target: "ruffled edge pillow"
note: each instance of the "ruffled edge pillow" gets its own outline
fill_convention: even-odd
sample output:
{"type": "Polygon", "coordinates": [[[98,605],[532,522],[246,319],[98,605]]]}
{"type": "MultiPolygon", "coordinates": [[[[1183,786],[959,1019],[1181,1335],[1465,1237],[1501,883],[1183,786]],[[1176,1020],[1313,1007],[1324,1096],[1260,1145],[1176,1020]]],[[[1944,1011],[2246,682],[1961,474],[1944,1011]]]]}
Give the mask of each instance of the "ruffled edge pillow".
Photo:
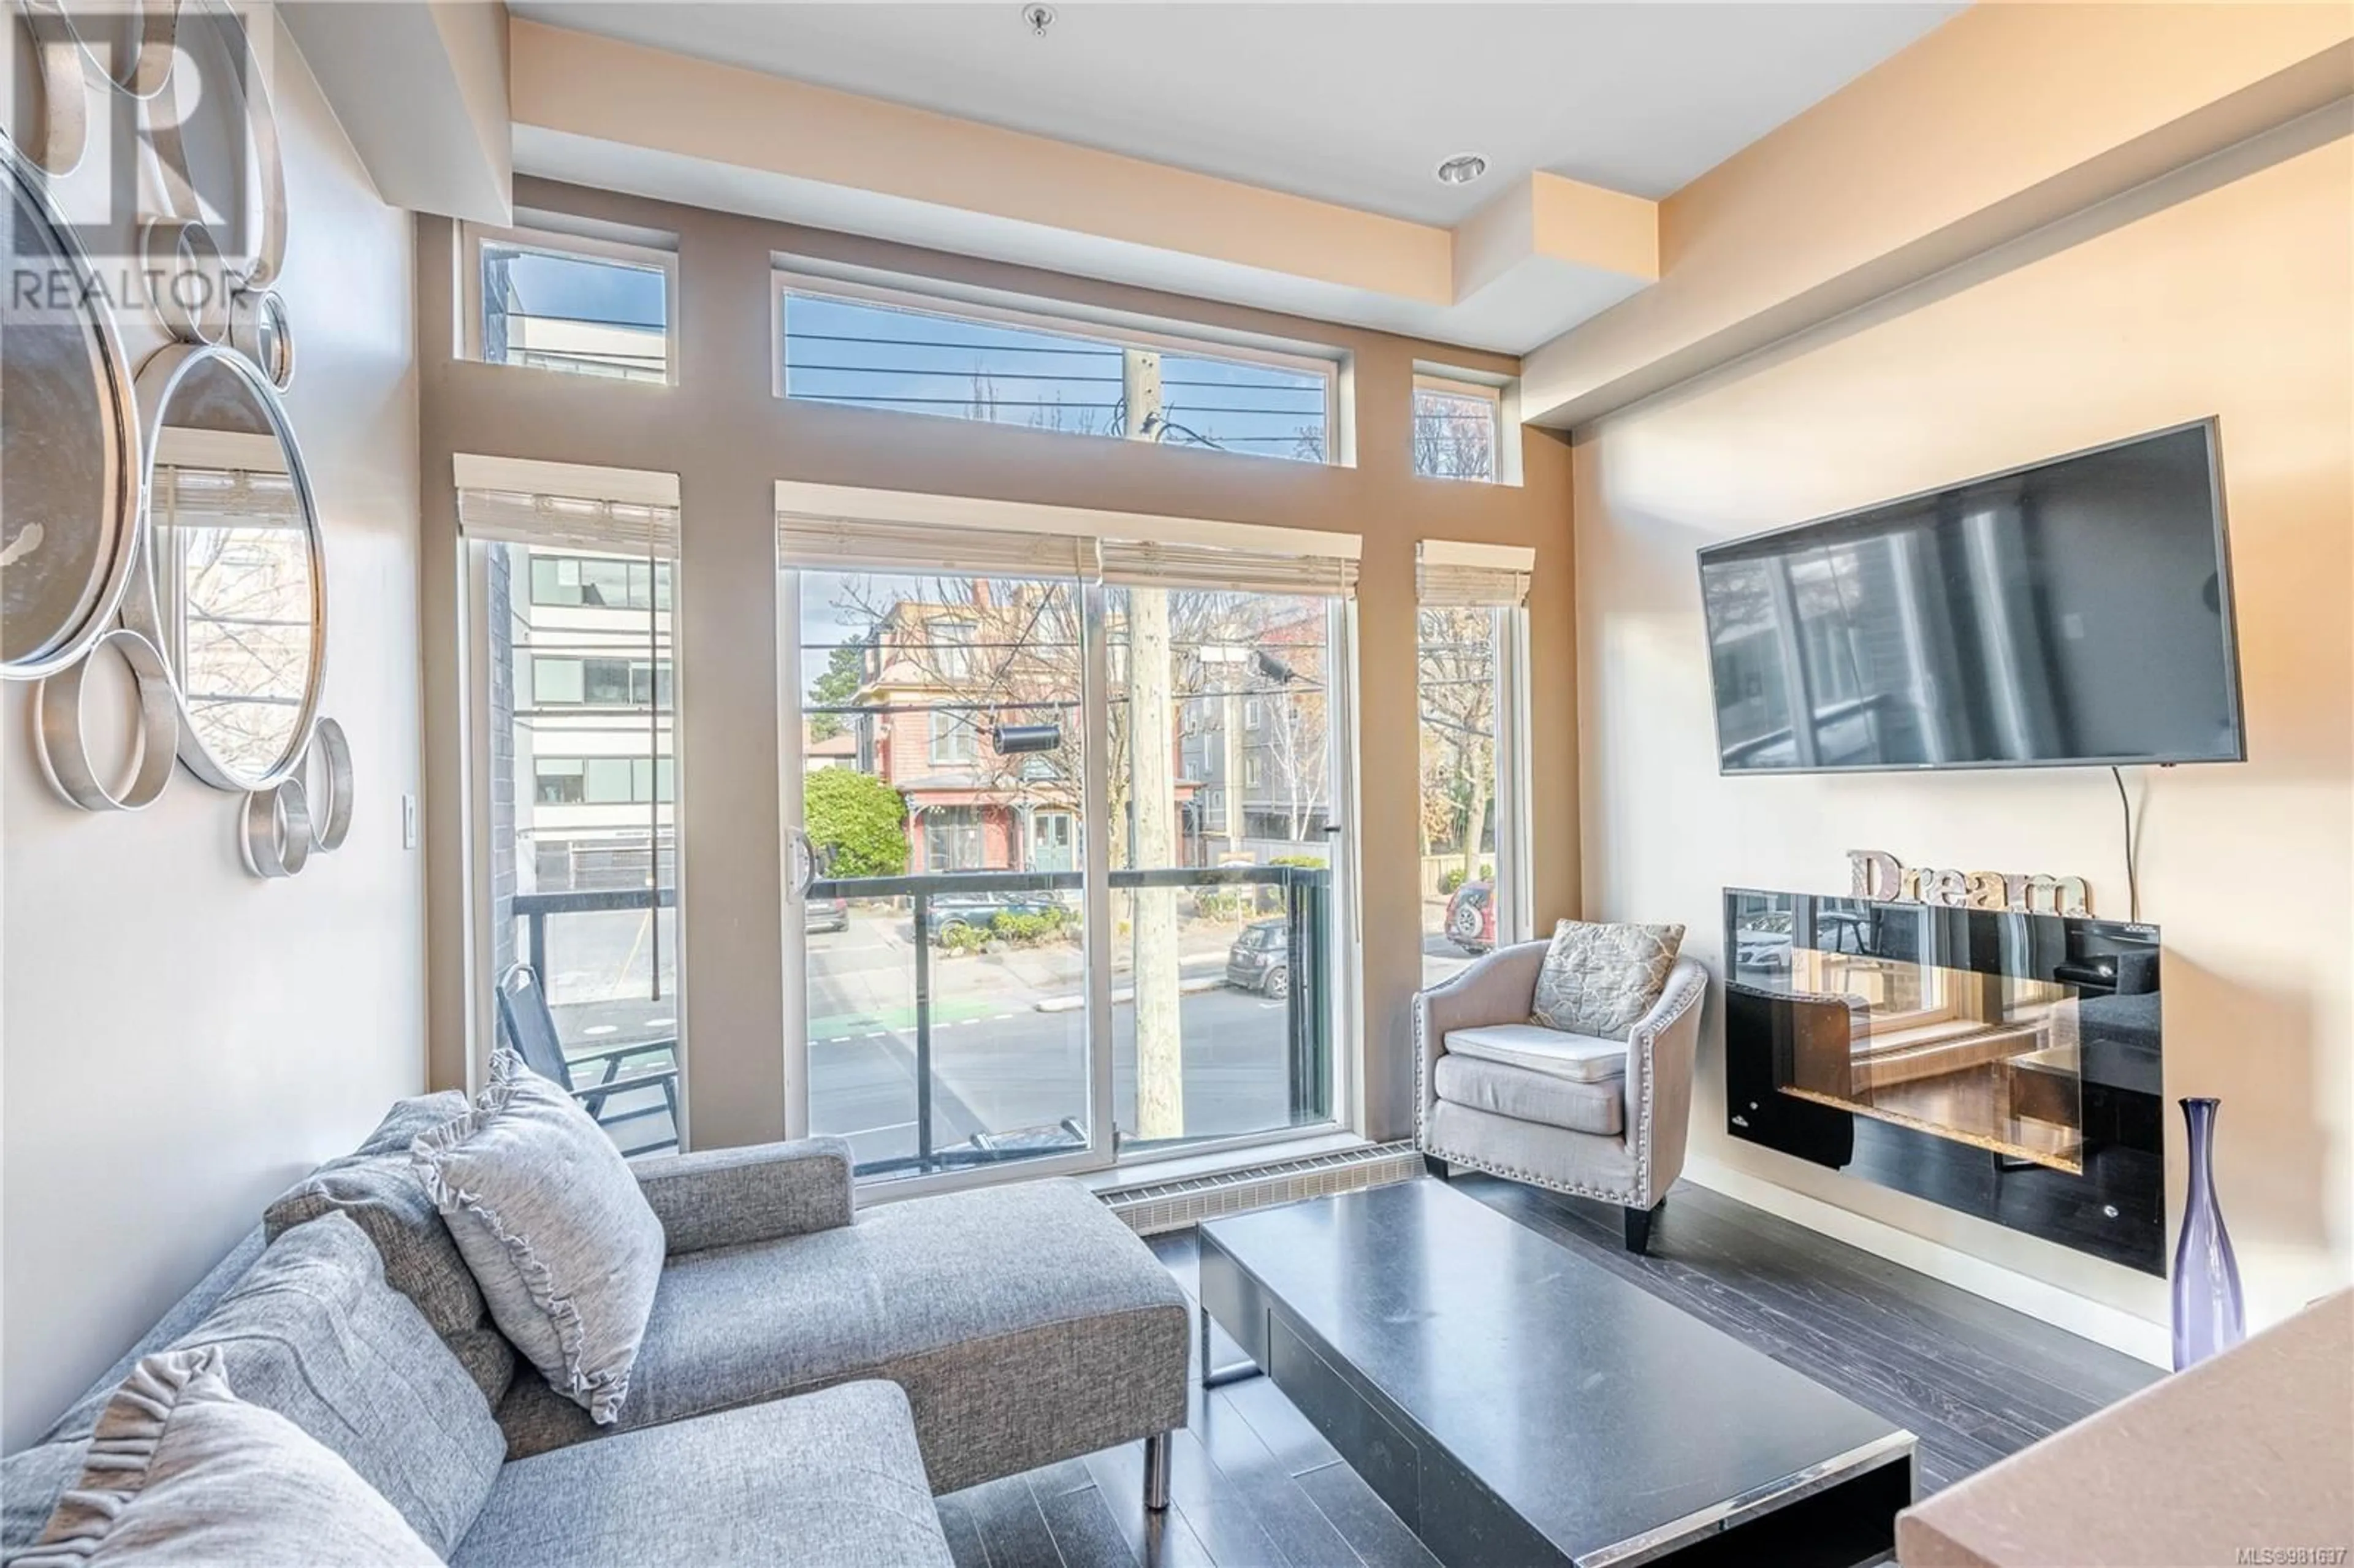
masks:
{"type": "Polygon", "coordinates": [[[489,1082],[466,1114],[419,1136],[411,1145],[412,1165],[444,1218],[500,1329],[560,1393],[584,1406],[599,1425],[618,1420],[666,1254],[666,1237],[625,1160],[609,1137],[566,1090],[535,1074],[517,1054],[503,1047],[493,1055],[489,1082]],[[548,1245],[552,1226],[575,1231],[571,1245],[548,1245]]]}
{"type": "Polygon", "coordinates": [[[104,1564],[235,1563],[245,1568],[297,1568],[329,1561],[349,1568],[410,1568],[441,1562],[387,1500],[368,1486],[347,1463],[281,1414],[238,1399],[227,1382],[223,1351],[214,1346],[154,1353],[137,1363],[99,1418],[78,1479],[63,1493],[34,1546],[13,1560],[15,1568],[98,1568],[104,1564]]]}

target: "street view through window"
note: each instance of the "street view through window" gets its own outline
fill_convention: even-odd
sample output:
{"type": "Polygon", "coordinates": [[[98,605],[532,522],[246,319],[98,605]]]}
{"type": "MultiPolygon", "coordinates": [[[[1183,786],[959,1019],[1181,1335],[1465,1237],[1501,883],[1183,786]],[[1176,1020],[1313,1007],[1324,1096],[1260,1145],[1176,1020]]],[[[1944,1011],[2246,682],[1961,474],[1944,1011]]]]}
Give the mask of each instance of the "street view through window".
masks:
{"type": "Polygon", "coordinates": [[[821,869],[805,916],[811,1130],[851,1138],[865,1175],[921,1172],[1099,1146],[1111,1130],[1123,1149],[1267,1131],[1328,1118],[1331,1107],[1319,1011],[1302,1006],[1304,984],[1320,991],[1333,792],[1329,681],[1331,601],[1319,598],[992,577],[803,570],[800,575],[806,828],[821,869]],[[1091,1089],[1105,1054],[1089,1037],[1086,845],[1092,832],[1107,834],[1109,926],[1094,948],[1109,974],[1112,1130],[1093,1128],[1091,1089]],[[1104,725],[1093,734],[1085,721],[1087,669],[1106,671],[1104,725]],[[1091,823],[1086,769],[1101,747],[1105,794],[1091,823]],[[1090,591],[1105,601],[1099,628],[1086,612],[1090,591]]]}
{"type": "Polygon", "coordinates": [[[679,1062],[675,718],[672,629],[673,562],[646,556],[501,542],[486,546],[488,667],[481,675],[489,713],[493,972],[528,963],[537,979],[537,996],[518,997],[503,986],[500,1037],[529,1040],[538,1022],[551,1025],[575,1094],[627,1153],[651,1153],[676,1146],[679,1062]]]}
{"type": "Polygon", "coordinates": [[[1444,981],[1498,944],[1499,921],[1506,919],[1497,892],[1498,760],[1498,643],[1506,612],[1490,606],[1423,606],[1416,614],[1421,784],[1420,839],[1424,985],[1444,981]]]}

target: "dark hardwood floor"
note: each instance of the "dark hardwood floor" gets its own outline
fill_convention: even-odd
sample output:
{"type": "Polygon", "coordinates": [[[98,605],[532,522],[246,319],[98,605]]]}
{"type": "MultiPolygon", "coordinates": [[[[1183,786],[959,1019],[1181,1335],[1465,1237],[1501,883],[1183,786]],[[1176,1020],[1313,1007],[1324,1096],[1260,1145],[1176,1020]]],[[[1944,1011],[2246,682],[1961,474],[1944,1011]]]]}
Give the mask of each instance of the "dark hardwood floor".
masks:
{"type": "MultiPolygon", "coordinates": [[[[1679,1184],[1653,1228],[1649,1257],[1625,1254],[1618,1210],[1486,1177],[1458,1177],[1461,1191],[1910,1429],[1920,1438],[1917,1478],[1925,1496],[2154,1381],[2157,1369],[1707,1190],[1679,1184]]],[[[1153,1568],[1160,1564],[1254,1568],[1426,1568],[1436,1561],[1277,1389],[1260,1378],[1207,1392],[1193,1387],[1187,1429],[1175,1436],[1172,1509],[1156,1518],[1141,1508],[1141,1445],[1115,1449],[939,1499],[939,1512],[960,1568],[1153,1568]]],[[[1195,1241],[1190,1230],[1152,1238],[1151,1245],[1192,1295],[1195,1278],[1195,1241]]],[[[1230,1361],[1240,1353],[1221,1334],[1214,1354],[1230,1361]]]]}

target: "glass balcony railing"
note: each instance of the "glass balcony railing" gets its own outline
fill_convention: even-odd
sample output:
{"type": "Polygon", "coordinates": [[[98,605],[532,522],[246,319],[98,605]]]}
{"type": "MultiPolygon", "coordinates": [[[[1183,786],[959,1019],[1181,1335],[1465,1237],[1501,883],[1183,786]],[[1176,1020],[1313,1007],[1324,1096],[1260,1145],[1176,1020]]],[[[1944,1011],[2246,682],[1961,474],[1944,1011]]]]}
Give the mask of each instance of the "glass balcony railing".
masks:
{"type": "MultiPolygon", "coordinates": [[[[810,1130],[850,1139],[861,1178],[889,1179],[1009,1162],[1091,1148],[1092,1079],[1102,1059],[1089,1037],[1080,872],[979,872],[817,880],[806,895],[810,1130]]],[[[1110,1068],[1115,1125],[1108,1138],[1124,1155],[1328,1122],[1332,1117],[1330,872],[1319,866],[1235,866],[1112,871],[1110,1068]],[[1157,896],[1176,901],[1175,946],[1157,953],[1140,950],[1131,916],[1134,901],[1157,896]]],[[[678,1061],[675,888],[521,894],[511,900],[519,955],[541,978],[576,1090],[621,1086],[588,1107],[628,1152],[649,1152],[675,1144],[675,1090],[644,1080],[678,1061]]]]}
{"type": "MultiPolygon", "coordinates": [[[[862,1178],[891,1178],[1000,1163],[1090,1148],[1091,1084],[1102,1057],[1089,1041],[1080,872],[977,872],[818,880],[808,892],[811,1130],[850,1138],[862,1178]]],[[[1116,1144],[1123,1153],[1316,1124],[1331,1119],[1330,873],[1320,867],[1236,866],[1112,871],[1111,1067],[1116,1144]],[[1176,943],[1158,952],[1140,951],[1129,910],[1135,900],[1157,896],[1177,901],[1176,943]]]]}
{"type": "Polygon", "coordinates": [[[515,895],[506,903],[516,926],[517,953],[536,976],[566,1059],[568,1086],[627,1154],[654,1153],[677,1146],[678,1042],[676,889],[639,887],[515,895]],[[610,1094],[586,1094],[610,1083],[610,1094]]]}

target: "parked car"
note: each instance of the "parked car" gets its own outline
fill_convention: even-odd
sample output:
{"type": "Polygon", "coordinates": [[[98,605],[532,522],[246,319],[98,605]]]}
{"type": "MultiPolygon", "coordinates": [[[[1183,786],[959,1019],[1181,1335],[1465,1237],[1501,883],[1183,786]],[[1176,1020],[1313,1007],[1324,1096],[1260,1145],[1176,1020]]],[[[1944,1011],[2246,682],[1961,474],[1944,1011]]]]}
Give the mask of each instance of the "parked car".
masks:
{"type": "Polygon", "coordinates": [[[1225,969],[1226,984],[1277,999],[1288,997],[1290,984],[1289,954],[1287,922],[1283,917],[1257,920],[1246,926],[1231,946],[1225,969]]]}
{"type": "Polygon", "coordinates": [[[1475,955],[1485,954],[1494,948],[1496,937],[1496,912],[1493,883],[1482,880],[1464,883],[1449,897],[1442,927],[1447,938],[1465,952],[1475,955]]]}
{"type": "Polygon", "coordinates": [[[930,899],[928,918],[931,939],[936,943],[944,940],[949,929],[961,927],[987,932],[1000,914],[1041,914],[1066,907],[1055,893],[1048,891],[1013,891],[937,895],[930,899]]]}
{"type": "Polygon", "coordinates": [[[846,932],[849,921],[849,905],[847,899],[810,897],[805,900],[805,932],[809,934],[846,932]]]}

